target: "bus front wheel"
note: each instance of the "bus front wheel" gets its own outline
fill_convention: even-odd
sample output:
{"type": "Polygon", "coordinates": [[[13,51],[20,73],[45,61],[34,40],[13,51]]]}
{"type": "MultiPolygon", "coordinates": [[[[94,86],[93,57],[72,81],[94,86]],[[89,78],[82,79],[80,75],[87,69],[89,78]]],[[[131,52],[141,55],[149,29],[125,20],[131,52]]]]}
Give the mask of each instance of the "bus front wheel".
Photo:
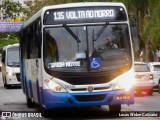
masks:
{"type": "Polygon", "coordinates": [[[28,108],[33,108],[35,105],[35,103],[31,100],[32,99],[27,96],[26,97],[27,105],[28,108]]]}
{"type": "Polygon", "coordinates": [[[109,108],[110,112],[120,112],[121,110],[121,105],[109,105],[109,108]]]}
{"type": "Polygon", "coordinates": [[[46,109],[42,106],[39,108],[41,108],[41,112],[43,117],[46,118],[48,118],[52,115],[50,114],[54,114],[49,112],[51,111],[46,109]]]}
{"type": "Polygon", "coordinates": [[[7,85],[6,79],[4,77],[3,79],[4,87],[8,86],[7,85]]]}
{"type": "Polygon", "coordinates": [[[7,87],[5,88],[10,89],[11,86],[9,84],[8,85],[6,80],[5,78],[4,87],[7,87]]]}

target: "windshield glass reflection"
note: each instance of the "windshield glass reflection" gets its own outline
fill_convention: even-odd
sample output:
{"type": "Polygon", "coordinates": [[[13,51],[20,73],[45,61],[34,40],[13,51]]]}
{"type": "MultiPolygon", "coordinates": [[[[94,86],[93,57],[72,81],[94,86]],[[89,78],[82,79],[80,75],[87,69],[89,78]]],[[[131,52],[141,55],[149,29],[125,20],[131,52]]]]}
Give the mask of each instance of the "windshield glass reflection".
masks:
{"type": "Polygon", "coordinates": [[[86,72],[91,71],[95,68],[99,68],[95,70],[103,71],[117,69],[121,69],[124,67],[129,67],[131,64],[131,51],[130,40],[128,31],[128,27],[126,24],[118,25],[113,25],[105,24],[104,25],[90,26],[84,25],[86,26],[75,26],[77,27],[71,26],[73,27],[69,26],[66,25],[62,27],[52,28],[45,28],[44,33],[44,62],[47,68],[54,71],[73,72],[86,72]]]}
{"type": "Polygon", "coordinates": [[[7,65],[9,66],[13,66],[11,67],[15,66],[13,67],[19,67],[20,66],[19,57],[19,48],[9,48],[7,52],[8,52],[7,57],[7,65]]]}

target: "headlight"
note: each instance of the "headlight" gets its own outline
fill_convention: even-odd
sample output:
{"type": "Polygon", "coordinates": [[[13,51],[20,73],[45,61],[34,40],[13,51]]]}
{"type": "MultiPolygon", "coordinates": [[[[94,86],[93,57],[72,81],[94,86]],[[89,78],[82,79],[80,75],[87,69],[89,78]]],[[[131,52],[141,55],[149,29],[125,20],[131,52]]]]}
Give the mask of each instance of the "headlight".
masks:
{"type": "Polygon", "coordinates": [[[120,76],[115,79],[116,82],[114,88],[113,86],[113,90],[124,89],[128,90],[134,86],[135,81],[134,77],[134,73],[130,71],[128,72],[127,73],[120,76]]]}
{"type": "Polygon", "coordinates": [[[55,82],[51,80],[47,79],[45,79],[44,82],[47,87],[54,92],[67,92],[64,88],[55,82]]]}
{"type": "Polygon", "coordinates": [[[16,75],[12,72],[8,72],[6,73],[10,76],[13,76],[16,75]]]}

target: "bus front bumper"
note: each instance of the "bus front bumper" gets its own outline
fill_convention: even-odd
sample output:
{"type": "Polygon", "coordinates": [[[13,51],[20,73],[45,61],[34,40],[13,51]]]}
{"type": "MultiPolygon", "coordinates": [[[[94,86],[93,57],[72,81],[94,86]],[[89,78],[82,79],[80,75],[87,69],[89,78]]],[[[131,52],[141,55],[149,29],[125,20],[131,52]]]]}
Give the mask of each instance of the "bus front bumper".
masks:
{"type": "Polygon", "coordinates": [[[50,90],[44,89],[43,91],[43,95],[44,99],[43,100],[43,104],[45,109],[59,108],[68,107],[74,107],[91,106],[107,105],[122,104],[134,104],[134,91],[133,89],[129,91],[121,90],[115,91],[97,92],[78,93],[55,93],[50,90]]]}
{"type": "Polygon", "coordinates": [[[21,85],[21,83],[19,79],[18,79],[16,75],[12,76],[8,76],[10,75],[6,76],[6,80],[8,85],[21,85]]]}

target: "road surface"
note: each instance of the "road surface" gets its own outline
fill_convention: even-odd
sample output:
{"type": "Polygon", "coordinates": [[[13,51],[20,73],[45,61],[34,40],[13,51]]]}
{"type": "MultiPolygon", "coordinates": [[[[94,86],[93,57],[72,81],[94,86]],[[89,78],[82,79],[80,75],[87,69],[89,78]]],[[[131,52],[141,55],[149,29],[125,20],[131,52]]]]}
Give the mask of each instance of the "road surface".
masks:
{"type": "MultiPolygon", "coordinates": [[[[79,108],[69,109],[64,110],[64,109],[57,111],[53,111],[53,114],[47,118],[42,117],[36,118],[32,117],[28,118],[27,117],[21,118],[8,118],[6,119],[13,120],[48,120],[60,118],[65,119],[104,119],[102,120],[107,119],[124,119],[126,120],[131,119],[137,120],[135,119],[144,120],[159,120],[160,118],[160,117],[125,117],[123,114],[118,116],[108,116],[109,114],[108,106],[105,105],[100,108],[96,107],[79,108]]],[[[27,108],[26,103],[26,99],[24,94],[23,93],[21,88],[19,87],[14,87],[10,89],[7,89],[3,87],[2,79],[1,76],[1,72],[0,75],[0,111],[2,112],[6,111],[8,112],[12,111],[13,112],[15,111],[22,112],[21,114],[26,112],[33,113],[31,112],[37,113],[35,112],[40,112],[39,108],[27,108]]],[[[142,113],[154,111],[153,114],[157,113],[158,111],[160,115],[160,95],[158,92],[154,92],[152,96],[148,96],[144,93],[140,96],[136,96],[135,99],[135,104],[133,105],[128,106],[126,105],[122,105],[122,110],[123,112],[130,111],[130,112],[143,111],[142,113]]]]}

